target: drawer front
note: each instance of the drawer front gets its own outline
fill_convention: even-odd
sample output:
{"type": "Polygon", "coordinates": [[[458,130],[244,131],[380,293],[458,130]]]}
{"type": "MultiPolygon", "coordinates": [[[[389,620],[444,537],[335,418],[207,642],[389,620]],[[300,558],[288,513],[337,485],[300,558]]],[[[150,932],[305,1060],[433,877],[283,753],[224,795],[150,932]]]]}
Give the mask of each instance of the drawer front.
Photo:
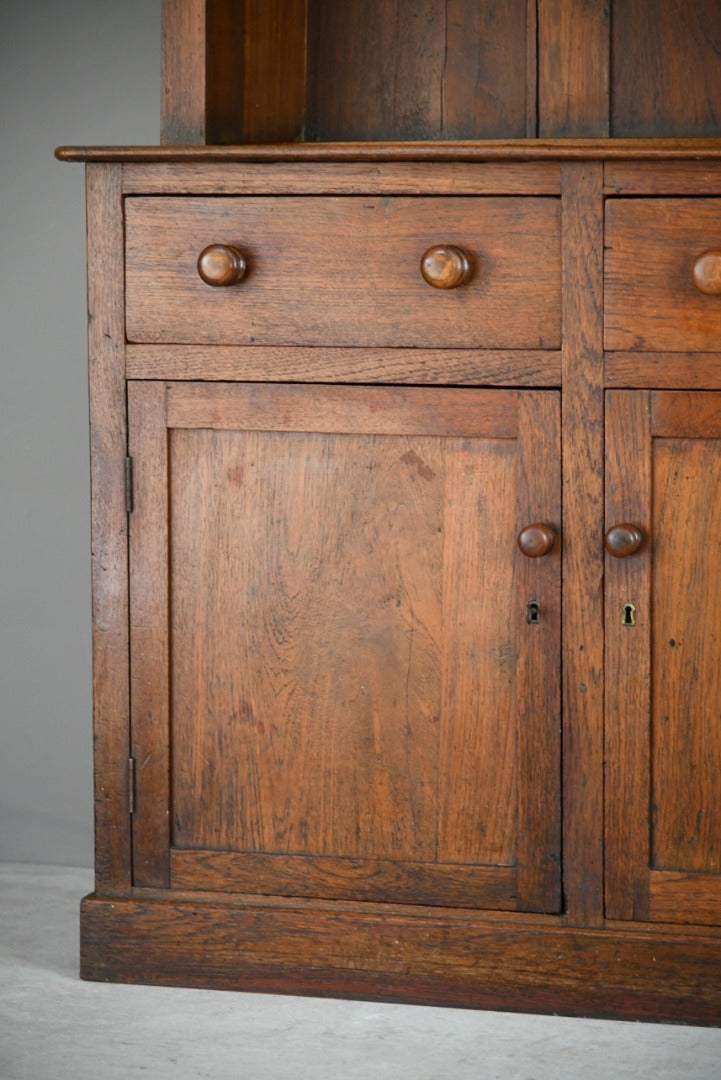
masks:
{"type": "Polygon", "coordinates": [[[127,336],[130,342],[283,345],[558,348],[560,344],[560,201],[554,198],[468,197],[130,197],[126,199],[127,336]],[[248,271],[238,284],[211,287],[200,278],[197,267],[199,253],[212,244],[232,245],[245,256],[248,271]],[[437,245],[453,245],[468,256],[468,279],[452,288],[433,287],[424,280],[420,265],[424,252],[437,245]]]}
{"type": "Polygon", "coordinates": [[[605,346],[607,350],[686,351],[721,351],[721,198],[664,198],[660,199],[608,200],[606,211],[605,307],[605,346]]]}

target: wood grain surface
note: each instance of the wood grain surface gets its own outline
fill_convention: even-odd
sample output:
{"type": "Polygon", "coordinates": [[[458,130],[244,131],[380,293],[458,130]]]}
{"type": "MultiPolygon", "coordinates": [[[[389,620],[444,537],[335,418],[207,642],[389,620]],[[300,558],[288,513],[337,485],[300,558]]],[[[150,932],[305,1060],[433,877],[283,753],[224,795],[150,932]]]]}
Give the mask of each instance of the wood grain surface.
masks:
{"type": "Polygon", "coordinates": [[[721,128],[721,80],[719,76],[719,56],[721,49],[721,3],[717,0],[635,0],[613,4],[611,57],[613,94],[611,133],[615,136],[640,137],[659,134],[670,136],[717,136],[721,128]]]}
{"type": "Polygon", "coordinates": [[[406,383],[419,385],[532,386],[552,387],[561,384],[560,352],[552,350],[486,350],[474,349],[452,350],[412,348],[364,349],[355,348],[228,346],[128,345],[126,349],[126,375],[133,379],[207,380],[324,383],[406,383]]]}
{"type": "Polygon", "coordinates": [[[605,349],[691,352],[717,351],[721,344],[721,298],[701,294],[693,284],[692,273],[695,261],[704,250],[721,246],[721,199],[652,198],[640,200],[609,200],[606,211],[605,318],[605,349]]]}
{"type": "Polygon", "coordinates": [[[652,601],[651,580],[652,524],[650,514],[652,488],[652,449],[650,395],[644,391],[630,392],[615,391],[606,394],[606,423],[605,528],[629,521],[641,529],[645,539],[639,552],[626,558],[605,557],[606,724],[605,731],[605,796],[606,914],[608,918],[648,919],[649,811],[651,793],[649,772],[650,734],[652,601]],[[636,608],[636,626],[624,626],[623,609],[628,602],[636,608]]]}
{"type": "Polygon", "coordinates": [[[564,393],[562,427],[563,467],[563,580],[564,602],[562,639],[564,659],[563,691],[564,889],[569,920],[588,925],[600,925],[603,915],[603,627],[603,453],[602,248],[603,242],[602,167],[599,163],[565,165],[562,174],[564,206],[563,251],[563,321],[562,374],[564,393]]]}
{"type": "Polygon", "coordinates": [[[168,789],[153,772],[167,762],[168,719],[163,719],[167,661],[157,659],[167,625],[171,636],[173,847],[188,853],[173,871],[181,886],[209,887],[208,856],[192,857],[192,851],[227,851],[228,888],[267,890],[276,872],[276,890],[314,896],[352,896],[352,879],[366,876],[363,895],[431,903],[556,910],[559,904],[558,603],[560,556],[517,577],[519,514],[559,519],[558,395],[537,391],[322,387],[132,382],[131,438],[145,511],[133,513],[133,581],[145,582],[134,611],[134,747],[154,794],[146,803],[139,778],[137,821],[138,864],[147,885],[168,833],[159,808],[168,789]],[[539,593],[548,626],[526,626],[527,590],[539,593]],[[164,606],[162,561],[166,543],[170,552],[169,595],[164,606]],[[531,464],[544,475],[547,491],[531,486],[531,464]],[[518,761],[533,792],[517,792],[518,761]],[[520,862],[526,885],[518,902],[515,863],[520,862]],[[504,616],[481,596],[506,597],[504,616]],[[536,643],[521,645],[516,637],[518,625],[536,643]],[[519,434],[519,400],[524,402],[524,422],[519,434]],[[167,473],[159,449],[169,446],[167,473]],[[529,682],[530,700],[516,683],[529,682]]]}
{"type": "Polygon", "coordinates": [[[560,340],[560,216],[558,200],[537,198],[351,198],[299,198],[127,198],[126,207],[127,334],[130,341],[163,342],[349,345],[480,346],[557,348],[560,340]],[[435,242],[453,243],[467,251],[473,266],[472,281],[456,290],[431,290],[420,274],[421,255],[435,242]],[[210,289],[197,275],[198,254],[211,243],[230,243],[242,252],[249,266],[245,279],[233,289],[210,289]]]}
{"type": "Polygon", "coordinates": [[[131,847],[128,795],[129,716],[127,520],[124,465],[127,445],[127,430],[125,410],[121,197],[121,170],[116,166],[90,166],[87,171],[88,275],[88,332],[92,562],[91,566],[92,605],[95,864],[97,888],[110,895],[126,892],[131,882],[131,847]]]}
{"type": "Polygon", "coordinates": [[[112,901],[89,896],[83,903],[81,918],[81,975],[92,979],[249,990],[367,998],[512,1010],[717,1024],[721,1002],[721,941],[713,934],[648,933],[645,929],[604,931],[471,918],[461,913],[439,912],[412,917],[405,913],[284,908],[181,901],[135,900],[112,901]]]}

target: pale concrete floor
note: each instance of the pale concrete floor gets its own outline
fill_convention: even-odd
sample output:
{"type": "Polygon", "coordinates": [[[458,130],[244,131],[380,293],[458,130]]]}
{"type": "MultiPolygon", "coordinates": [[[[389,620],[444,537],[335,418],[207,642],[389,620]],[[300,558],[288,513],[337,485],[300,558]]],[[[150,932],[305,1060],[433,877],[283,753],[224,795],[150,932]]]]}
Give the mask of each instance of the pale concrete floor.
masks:
{"type": "Polygon", "coordinates": [[[144,1076],[171,1080],[323,1080],[675,1080],[721,1080],[721,1030],[561,1018],[305,998],[84,983],[77,976],[77,911],[79,898],[92,888],[89,870],[0,864],[0,1080],[124,1080],[144,1076]]]}

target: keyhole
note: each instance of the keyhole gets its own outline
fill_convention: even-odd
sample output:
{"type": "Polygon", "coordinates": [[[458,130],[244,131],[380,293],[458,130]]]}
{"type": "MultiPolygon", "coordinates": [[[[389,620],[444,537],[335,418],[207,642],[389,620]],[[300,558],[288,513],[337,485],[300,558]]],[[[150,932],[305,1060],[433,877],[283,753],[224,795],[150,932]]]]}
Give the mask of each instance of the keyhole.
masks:
{"type": "Polygon", "coordinates": [[[636,607],[631,603],[625,603],[623,606],[623,626],[635,626],[636,620],[636,607]]]}
{"type": "Polygon", "coordinates": [[[526,616],[526,620],[528,624],[540,624],[540,601],[532,600],[527,603],[526,616]]]}

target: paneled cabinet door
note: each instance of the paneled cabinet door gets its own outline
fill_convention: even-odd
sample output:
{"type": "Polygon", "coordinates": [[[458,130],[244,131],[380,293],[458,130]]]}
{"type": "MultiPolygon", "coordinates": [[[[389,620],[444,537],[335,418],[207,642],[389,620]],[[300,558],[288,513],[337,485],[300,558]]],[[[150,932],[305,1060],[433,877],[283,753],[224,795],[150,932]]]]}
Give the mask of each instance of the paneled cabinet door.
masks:
{"type": "Polygon", "coordinates": [[[607,545],[617,551],[606,556],[607,728],[607,915],[612,918],[707,924],[721,924],[721,543],[721,392],[617,391],[607,394],[607,545]],[[633,526],[642,534],[639,548],[631,534],[633,526]]]}
{"type": "Polygon", "coordinates": [[[560,908],[559,702],[560,512],[559,397],[556,392],[494,390],[146,382],[129,384],[129,420],[135,504],[130,520],[132,746],[137,786],[133,827],[135,886],[553,912],[560,908]],[[527,556],[520,551],[517,535],[530,524],[547,526],[526,535],[527,556]]]}

